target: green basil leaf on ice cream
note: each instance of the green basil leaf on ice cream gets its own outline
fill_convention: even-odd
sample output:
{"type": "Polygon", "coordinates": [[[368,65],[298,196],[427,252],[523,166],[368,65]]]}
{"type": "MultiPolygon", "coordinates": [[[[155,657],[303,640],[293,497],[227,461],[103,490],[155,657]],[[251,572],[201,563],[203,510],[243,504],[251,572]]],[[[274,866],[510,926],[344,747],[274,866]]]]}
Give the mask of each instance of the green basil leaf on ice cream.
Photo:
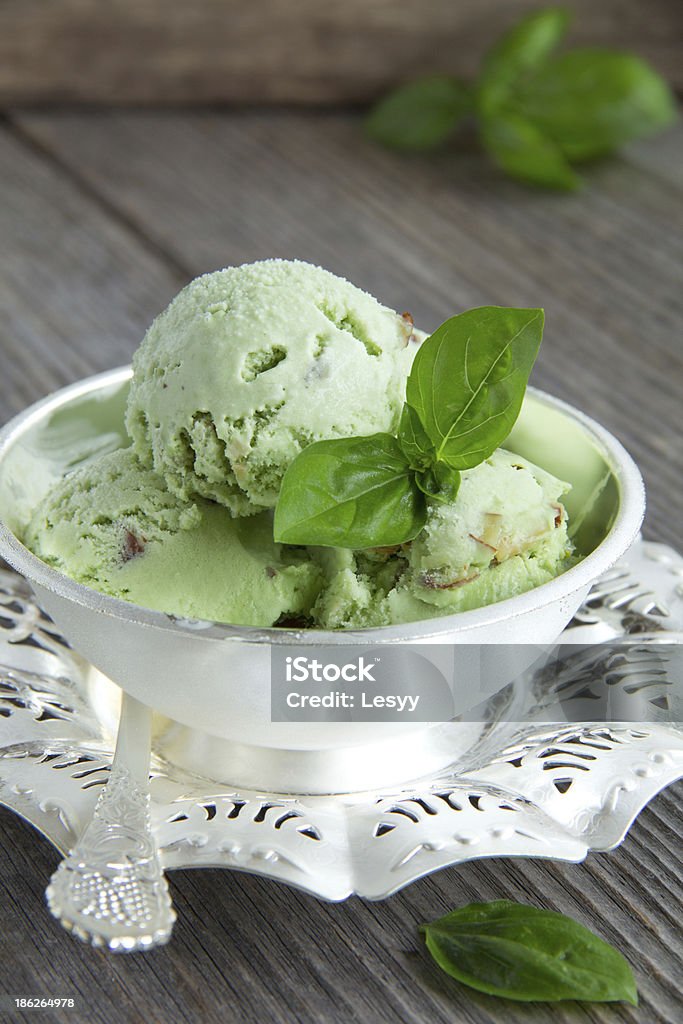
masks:
{"type": "Polygon", "coordinates": [[[481,307],[451,318],[423,342],[416,355],[406,385],[406,401],[399,424],[399,440],[387,435],[317,443],[304,450],[292,463],[284,477],[275,516],[275,539],[282,542],[353,548],[388,546],[414,539],[425,521],[423,495],[439,502],[455,501],[460,481],[457,471],[474,467],[490,456],[508,435],[518,415],[543,331],[543,310],[481,307]]]}
{"type": "Polygon", "coordinates": [[[489,456],[507,437],[519,414],[528,379],[542,339],[544,316],[541,309],[510,309],[499,307],[480,307],[451,318],[434,332],[418,352],[407,382],[406,401],[415,412],[434,446],[436,456],[455,469],[471,468],[489,456]]]}
{"type": "Polygon", "coordinates": [[[385,433],[376,436],[318,442],[306,448],[294,461],[285,474],[280,500],[276,510],[274,527],[276,542],[357,548],[399,544],[413,539],[424,525],[426,513],[424,499],[414,486],[409,474],[406,459],[396,439],[385,433]]]}
{"type": "Polygon", "coordinates": [[[404,404],[399,425],[398,439],[401,447],[411,468],[417,470],[424,470],[436,460],[434,445],[422,424],[417,412],[408,404],[404,404]]]}
{"type": "Polygon", "coordinates": [[[424,470],[415,473],[415,482],[419,490],[434,502],[443,503],[451,503],[455,501],[460,486],[461,478],[460,472],[441,460],[433,461],[431,466],[424,470]]]}

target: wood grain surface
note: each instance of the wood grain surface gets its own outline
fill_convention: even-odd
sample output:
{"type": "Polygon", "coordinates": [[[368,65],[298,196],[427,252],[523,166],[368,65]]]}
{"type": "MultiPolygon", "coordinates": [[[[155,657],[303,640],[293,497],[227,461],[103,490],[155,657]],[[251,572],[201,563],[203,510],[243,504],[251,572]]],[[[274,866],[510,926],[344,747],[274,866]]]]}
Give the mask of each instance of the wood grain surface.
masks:
{"type": "MultiPolygon", "coordinates": [[[[173,0],[5,0],[0,5],[0,103],[154,104],[224,102],[287,102],[313,104],[364,102],[424,68],[472,75],[482,54],[504,27],[540,3],[527,0],[348,0],[340,5],[311,0],[204,0],[200,3],[173,0]]],[[[683,17],[678,0],[567,0],[565,6],[575,11],[574,43],[633,49],[651,62],[678,87],[683,86],[683,68],[680,57],[683,34],[683,17]]]]}
{"type": "MultiPolygon", "coordinates": [[[[533,382],[581,407],[616,433],[638,459],[648,484],[647,536],[681,547],[683,351],[681,347],[682,130],[593,168],[581,195],[535,194],[500,178],[473,148],[432,159],[400,159],[363,141],[354,115],[262,112],[228,114],[10,113],[0,129],[0,233],[4,250],[0,289],[0,420],[59,385],[128,360],[151,318],[192,275],[224,265],[274,255],[311,259],[347,276],[398,309],[410,309],[427,330],[458,309],[484,302],[545,305],[548,331],[533,382]]],[[[376,905],[356,899],[334,906],[255,877],[220,871],[173,872],[171,882],[179,920],[171,946],[146,955],[111,957],[82,946],[64,934],[43,908],[43,889],[58,858],[48,844],[8,812],[0,812],[0,993],[74,995],[79,1008],[50,1019],[115,1024],[156,1021],[300,1024],[412,1024],[549,1022],[674,1022],[680,1019],[680,923],[683,910],[680,852],[683,788],[679,784],[655,798],[619,849],[575,865],[499,858],[445,870],[376,905]],[[523,1006],[468,992],[433,968],[416,933],[417,924],[471,899],[516,898],[569,913],[618,946],[635,968],[641,995],[640,1008],[570,1004],[523,1006]]]]}

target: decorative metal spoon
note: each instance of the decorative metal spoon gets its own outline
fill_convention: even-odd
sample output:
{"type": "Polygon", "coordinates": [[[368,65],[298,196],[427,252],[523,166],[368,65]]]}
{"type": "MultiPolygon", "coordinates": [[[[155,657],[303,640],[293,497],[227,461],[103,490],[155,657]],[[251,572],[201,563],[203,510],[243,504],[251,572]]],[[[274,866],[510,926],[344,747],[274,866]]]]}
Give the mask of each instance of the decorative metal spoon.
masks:
{"type": "Polygon", "coordinates": [[[137,951],[165,943],[170,937],[175,917],[151,826],[149,783],[152,710],[124,693],[116,748],[108,782],[100,794],[92,818],[77,843],[56,870],[46,891],[49,909],[64,927],[85,941],[117,951],[137,951]]]}

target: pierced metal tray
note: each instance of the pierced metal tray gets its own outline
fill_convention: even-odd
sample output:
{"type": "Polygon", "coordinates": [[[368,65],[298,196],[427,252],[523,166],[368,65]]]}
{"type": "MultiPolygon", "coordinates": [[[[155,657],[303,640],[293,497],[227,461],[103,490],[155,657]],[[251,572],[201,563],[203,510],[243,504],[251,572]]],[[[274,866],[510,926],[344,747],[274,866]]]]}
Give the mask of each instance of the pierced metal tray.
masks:
{"type": "MultiPolygon", "coordinates": [[[[522,855],[580,861],[591,850],[607,850],[619,844],[639,811],[662,788],[683,775],[683,730],[670,723],[666,714],[672,681],[663,677],[638,682],[640,674],[625,687],[626,697],[655,708],[654,720],[644,724],[589,723],[559,726],[543,722],[544,707],[539,704],[537,721],[523,726],[497,725],[482,749],[472,751],[471,760],[414,782],[388,789],[328,796],[286,795],[232,788],[181,770],[153,754],[151,793],[152,823],[165,869],[218,866],[266,875],[333,901],[354,894],[379,900],[431,871],[478,857],[522,855]]],[[[114,742],[110,724],[89,699],[85,680],[87,668],[32,599],[28,585],[16,574],[0,568],[0,802],[30,822],[63,853],[72,847],[91,816],[98,793],[109,776],[114,742]]],[[[683,629],[683,558],[664,545],[638,542],[623,561],[600,580],[565,633],[566,641],[597,644],[623,634],[646,643],[661,638],[678,643],[683,629]]],[[[575,689],[577,700],[606,684],[597,656],[563,686],[575,689]]]]}

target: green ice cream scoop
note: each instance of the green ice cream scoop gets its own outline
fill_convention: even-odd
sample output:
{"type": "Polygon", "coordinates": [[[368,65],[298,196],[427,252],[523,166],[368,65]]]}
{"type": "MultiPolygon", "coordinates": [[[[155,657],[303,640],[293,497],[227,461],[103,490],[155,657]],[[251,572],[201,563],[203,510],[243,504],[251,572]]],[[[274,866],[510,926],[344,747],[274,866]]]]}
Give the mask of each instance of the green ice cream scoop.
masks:
{"type": "Polygon", "coordinates": [[[285,548],[272,542],[272,519],[268,512],[242,521],[233,519],[224,507],[200,498],[187,504],[168,491],[159,475],[144,467],[130,448],[110,454],[69,474],[55,486],[37,508],[25,531],[24,541],[42,560],[82,583],[136,604],[189,618],[222,621],[240,625],[269,626],[307,612],[322,586],[322,573],[305,552],[285,548]]]}
{"type": "Polygon", "coordinates": [[[222,503],[237,517],[275,506],[284,472],[298,453],[312,441],[396,431],[405,390],[405,381],[418,346],[411,319],[383,306],[369,294],[327,271],[300,261],[268,260],[207,274],[188,285],[153,323],[136,355],[126,423],[138,455],[162,476],[171,490],[185,500],[201,496],[222,503]]]}
{"type": "Polygon", "coordinates": [[[235,520],[223,505],[200,498],[186,503],[168,490],[159,474],[141,464],[132,448],[106,455],[62,478],[41,502],[25,530],[24,541],[42,560],[82,583],[139,605],[190,618],[258,626],[306,624],[332,629],[388,625],[462,611],[512,597],[555,577],[567,567],[571,549],[564,510],[559,499],[568,486],[528,461],[501,449],[464,476],[456,501],[432,507],[425,528],[411,545],[365,551],[328,548],[294,548],[273,543],[271,512],[235,520]]]}

